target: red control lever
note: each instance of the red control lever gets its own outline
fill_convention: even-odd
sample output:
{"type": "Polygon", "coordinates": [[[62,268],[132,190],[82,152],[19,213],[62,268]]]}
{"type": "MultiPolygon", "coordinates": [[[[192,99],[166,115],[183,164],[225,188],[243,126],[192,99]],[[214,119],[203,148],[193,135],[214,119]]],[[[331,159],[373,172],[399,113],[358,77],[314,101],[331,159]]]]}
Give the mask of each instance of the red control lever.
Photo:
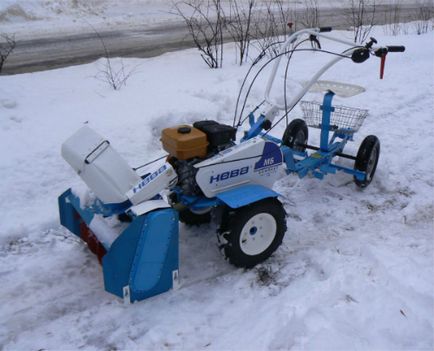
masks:
{"type": "Polygon", "coordinates": [[[386,60],[387,53],[385,53],[381,55],[380,72],[380,79],[383,79],[384,75],[385,64],[386,60]]]}
{"type": "MultiPolygon", "coordinates": [[[[376,57],[380,57],[381,61],[380,68],[380,79],[383,79],[385,66],[386,56],[388,52],[404,52],[406,47],[402,46],[388,46],[386,47],[379,48],[374,52],[376,57]]],[[[372,39],[371,37],[371,42],[372,42],[373,37],[372,39]]],[[[368,43],[367,47],[370,43],[368,43]]]]}

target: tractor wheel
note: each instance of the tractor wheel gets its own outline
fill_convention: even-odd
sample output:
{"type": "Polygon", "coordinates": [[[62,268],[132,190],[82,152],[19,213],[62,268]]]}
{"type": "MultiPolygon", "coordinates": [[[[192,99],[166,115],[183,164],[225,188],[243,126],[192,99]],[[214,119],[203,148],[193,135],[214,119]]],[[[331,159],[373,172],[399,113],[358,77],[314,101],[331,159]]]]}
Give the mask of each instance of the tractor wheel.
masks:
{"type": "Polygon", "coordinates": [[[189,209],[185,209],[179,212],[179,218],[180,222],[185,223],[183,224],[194,226],[198,226],[202,224],[209,223],[211,220],[211,210],[207,210],[206,212],[193,212],[189,209]]]}
{"type": "Polygon", "coordinates": [[[293,119],[286,128],[282,139],[282,143],[287,146],[296,151],[304,152],[306,148],[302,145],[306,145],[308,140],[308,128],[304,120],[300,119],[293,119]]]}
{"type": "Polygon", "coordinates": [[[363,141],[359,148],[356,159],[354,169],[364,172],[366,172],[366,178],[361,181],[354,177],[354,181],[357,186],[361,188],[366,188],[371,182],[374,176],[377,166],[380,153],[380,142],[378,138],[373,135],[368,135],[363,141]]]}
{"type": "Polygon", "coordinates": [[[218,239],[221,250],[230,263],[238,267],[250,268],[263,261],[269,257],[281,244],[286,231],[286,214],[282,205],[276,198],[268,198],[241,208],[227,211],[223,216],[221,225],[218,231],[218,239]]]}

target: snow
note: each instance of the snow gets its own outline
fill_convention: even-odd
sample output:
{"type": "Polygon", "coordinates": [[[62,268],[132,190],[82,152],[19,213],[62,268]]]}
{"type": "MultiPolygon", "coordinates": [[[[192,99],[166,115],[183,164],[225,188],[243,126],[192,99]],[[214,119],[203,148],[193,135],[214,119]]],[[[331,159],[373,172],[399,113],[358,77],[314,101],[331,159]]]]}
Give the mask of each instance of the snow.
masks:
{"type": "Polygon", "coordinates": [[[105,219],[100,215],[95,215],[89,226],[90,229],[95,235],[101,243],[106,249],[109,248],[119,235],[125,228],[125,226],[122,226],[121,223],[114,218],[110,218],[111,222],[105,219]]]}
{"type": "MultiPolygon", "coordinates": [[[[2,28],[1,32],[14,35],[16,39],[25,39],[50,36],[49,37],[66,35],[76,33],[93,31],[89,23],[98,31],[111,31],[114,27],[119,30],[130,30],[148,28],[170,22],[180,22],[179,17],[174,15],[173,3],[178,1],[158,0],[126,0],[120,1],[112,0],[0,0],[0,24],[2,28]]],[[[318,8],[337,7],[343,7],[342,0],[323,0],[318,2],[318,8]]],[[[304,2],[298,0],[288,0],[288,4],[294,8],[305,8],[304,2]]],[[[397,0],[375,0],[376,5],[393,4],[397,0]]],[[[400,5],[414,4],[416,0],[399,0],[400,5]]],[[[228,0],[222,0],[222,6],[228,9],[228,0]]],[[[247,2],[242,0],[237,3],[247,2]]]]}
{"type": "MultiPolygon", "coordinates": [[[[231,60],[233,47],[227,46],[224,70],[209,70],[194,49],[147,59],[123,59],[126,69],[135,69],[124,88],[117,92],[95,77],[103,62],[37,73],[0,77],[0,144],[3,155],[0,160],[0,212],[0,274],[2,285],[0,291],[0,346],[2,350],[77,349],[96,350],[199,349],[222,350],[349,350],[433,350],[434,344],[433,155],[433,34],[386,37],[380,28],[374,35],[381,43],[407,46],[405,54],[388,54],[384,81],[378,80],[379,60],[374,57],[362,64],[343,62],[323,78],[361,85],[368,89],[365,93],[348,99],[336,98],[336,104],[370,108],[370,114],[346,152],[355,153],[364,136],[375,133],[381,140],[380,164],[374,182],[364,191],[357,190],[350,176],[343,174],[331,175],[322,182],[312,178],[297,180],[293,175],[280,180],[274,188],[281,194],[288,216],[288,230],[283,244],[269,260],[252,270],[237,269],[222,259],[216,245],[216,223],[192,229],[180,225],[181,288],[129,306],[104,291],[101,270],[97,260],[81,242],[59,224],[56,197],[72,185],[79,193],[83,183],[60,156],[60,144],[86,122],[106,138],[133,167],[164,154],[159,141],[161,128],[207,118],[231,124],[239,86],[248,66],[239,67],[231,60]]],[[[297,83],[310,77],[314,67],[330,58],[321,54],[301,53],[290,73],[297,83]]],[[[266,72],[252,91],[248,106],[252,108],[262,101],[266,72]]],[[[318,144],[318,130],[310,130],[310,142],[318,144]]],[[[323,42],[328,49],[340,49],[339,45],[323,42]]],[[[274,131],[275,136],[282,136],[284,125],[274,131]]],[[[290,118],[301,117],[297,109],[290,118]]],[[[335,32],[345,38],[349,33],[335,32]]],[[[279,95],[280,84],[273,93],[279,95]]],[[[320,98],[313,94],[307,98],[320,98]]]]}

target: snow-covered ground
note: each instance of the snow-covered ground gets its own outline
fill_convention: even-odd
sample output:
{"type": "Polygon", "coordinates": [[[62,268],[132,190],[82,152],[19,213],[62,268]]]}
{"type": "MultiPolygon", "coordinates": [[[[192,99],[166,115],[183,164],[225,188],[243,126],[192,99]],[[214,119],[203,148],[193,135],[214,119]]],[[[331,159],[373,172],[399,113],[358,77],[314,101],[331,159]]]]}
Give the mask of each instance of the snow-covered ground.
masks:
{"type": "Polygon", "coordinates": [[[49,35],[60,35],[83,31],[89,31],[89,23],[99,30],[108,30],[126,28],[133,28],[137,26],[150,26],[158,23],[162,23],[178,19],[170,13],[172,8],[170,1],[156,0],[126,0],[122,1],[106,0],[93,0],[89,1],[71,0],[56,0],[52,1],[38,0],[1,0],[0,5],[0,24],[5,32],[12,34],[13,33],[19,38],[49,35]]]}
{"type": "MultiPolygon", "coordinates": [[[[0,317],[0,350],[76,349],[97,350],[141,349],[286,350],[433,350],[434,300],[433,193],[434,185],[433,56],[433,34],[386,37],[380,28],[375,36],[381,44],[407,45],[405,54],[388,54],[384,81],[378,80],[379,60],[374,57],[362,64],[343,62],[323,78],[364,85],[368,92],[347,100],[337,99],[335,103],[370,108],[370,115],[347,151],[355,153],[364,136],[375,133],[380,139],[382,152],[376,178],[364,192],[357,190],[350,177],[344,174],[332,175],[322,181],[287,177],[277,183],[275,189],[282,194],[288,217],[288,229],[283,244],[269,260],[252,270],[237,269],[222,259],[216,247],[215,223],[192,229],[180,226],[181,288],[132,305],[127,305],[104,291],[100,265],[80,241],[58,224],[57,196],[70,186],[80,186],[81,181],[60,157],[60,144],[85,122],[109,139],[114,147],[134,166],[163,154],[159,141],[161,128],[202,119],[214,119],[231,124],[237,92],[247,68],[231,63],[231,47],[227,46],[224,70],[208,70],[195,50],[172,53],[150,59],[129,59],[122,62],[135,71],[121,91],[114,91],[95,77],[103,62],[37,73],[0,77],[0,178],[0,317]]],[[[296,82],[306,80],[317,65],[330,58],[321,54],[302,53],[291,71],[296,82]]],[[[253,89],[250,107],[262,100],[266,72],[253,89]]],[[[311,129],[311,143],[318,143],[318,133],[311,129]]],[[[284,125],[274,131],[281,137],[284,125]]],[[[327,45],[329,49],[338,49],[338,45],[327,45]]],[[[300,117],[298,109],[291,117],[300,117]]]]}

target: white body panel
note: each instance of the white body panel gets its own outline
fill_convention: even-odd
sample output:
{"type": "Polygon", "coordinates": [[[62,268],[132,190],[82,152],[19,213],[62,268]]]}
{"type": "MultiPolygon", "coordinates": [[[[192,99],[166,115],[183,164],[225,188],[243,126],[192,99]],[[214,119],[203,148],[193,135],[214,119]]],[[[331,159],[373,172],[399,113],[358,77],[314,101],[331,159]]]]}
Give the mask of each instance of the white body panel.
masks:
{"type": "Polygon", "coordinates": [[[245,184],[258,184],[270,188],[279,177],[280,173],[279,171],[283,164],[283,157],[279,147],[276,144],[257,137],[223,151],[215,156],[195,165],[198,170],[196,177],[196,181],[204,193],[206,197],[213,197],[220,193],[245,184]]]}
{"type": "Polygon", "coordinates": [[[137,205],[131,207],[130,210],[137,216],[147,213],[153,210],[163,208],[167,208],[171,206],[165,201],[161,199],[159,200],[153,200],[145,201],[137,205]]]}
{"type": "Polygon", "coordinates": [[[120,203],[127,200],[126,192],[132,188],[140,179],[123,158],[110,146],[109,142],[89,127],[84,126],[62,144],[61,152],[62,156],[80,176],[87,185],[101,201],[107,204],[114,203],[120,203]]]}
{"type": "Polygon", "coordinates": [[[165,164],[158,168],[155,172],[151,173],[143,179],[136,183],[126,194],[129,200],[135,205],[147,200],[151,199],[162,191],[176,185],[177,179],[177,175],[173,168],[169,163],[165,163],[165,164]]]}

